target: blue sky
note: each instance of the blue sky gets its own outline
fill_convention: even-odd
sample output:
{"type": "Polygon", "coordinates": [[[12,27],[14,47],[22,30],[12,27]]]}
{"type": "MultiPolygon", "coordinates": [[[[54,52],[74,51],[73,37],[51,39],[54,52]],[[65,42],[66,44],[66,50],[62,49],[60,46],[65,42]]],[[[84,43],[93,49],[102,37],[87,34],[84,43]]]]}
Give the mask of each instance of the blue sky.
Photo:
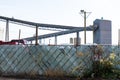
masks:
{"type": "MultiPolygon", "coordinates": [[[[3,16],[9,17],[13,17],[17,19],[25,20],[30,21],[42,23],[53,24],[63,25],[78,26],[83,26],[83,18],[79,13],[81,9],[83,9],[88,12],[92,12],[88,18],[87,19],[87,26],[90,25],[92,25],[94,20],[97,19],[101,19],[102,16],[104,20],[105,19],[113,21],[112,22],[112,42],[113,44],[117,44],[118,42],[118,29],[120,29],[120,25],[119,21],[120,17],[120,8],[119,10],[120,4],[119,6],[120,1],[118,0],[1,0],[0,3],[0,15],[3,16]]],[[[21,36],[22,38],[28,36],[33,36],[34,32],[35,34],[35,29],[31,28],[33,29],[23,26],[21,26],[10,24],[11,29],[10,31],[10,35],[11,35],[10,39],[14,38],[18,38],[18,36],[13,35],[16,34],[18,35],[18,30],[22,28],[22,32],[21,36]]],[[[92,32],[87,32],[87,43],[92,43],[92,32]]],[[[63,37],[65,38],[66,36],[73,37],[73,35],[75,36],[75,34],[73,34],[72,35],[60,36],[58,41],[62,41],[60,40],[64,38],[60,38],[63,37]]],[[[80,32],[80,36],[83,44],[83,32],[80,32]]],[[[5,23],[1,22],[0,23],[0,27],[5,27],[5,23]]],[[[47,33],[50,31],[39,31],[39,34],[42,34],[43,32],[47,33]]],[[[67,42],[69,40],[68,38],[67,42]]],[[[48,43],[48,40],[47,41],[48,43]]],[[[51,41],[52,43],[52,40],[51,41]]]]}

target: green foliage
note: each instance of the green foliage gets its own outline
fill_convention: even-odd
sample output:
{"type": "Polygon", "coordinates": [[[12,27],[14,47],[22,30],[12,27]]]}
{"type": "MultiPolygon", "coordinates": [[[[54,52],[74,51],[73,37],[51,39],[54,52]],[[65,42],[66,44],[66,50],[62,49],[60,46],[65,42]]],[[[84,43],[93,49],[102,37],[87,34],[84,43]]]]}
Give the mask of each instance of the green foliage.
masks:
{"type": "Polygon", "coordinates": [[[85,75],[86,77],[90,77],[94,78],[95,77],[104,78],[111,79],[109,78],[116,79],[120,78],[120,69],[116,67],[116,66],[120,65],[119,61],[120,63],[119,59],[115,53],[111,53],[106,56],[102,55],[105,54],[106,54],[103,50],[102,46],[97,45],[96,47],[91,48],[93,52],[93,69],[90,73],[90,71],[87,71],[85,75]]]}
{"type": "Polygon", "coordinates": [[[118,63],[116,61],[116,57],[115,53],[110,53],[110,55],[104,58],[105,57],[101,57],[101,59],[97,61],[94,61],[93,64],[93,73],[96,75],[93,75],[97,77],[110,78],[118,78],[116,77],[120,76],[119,70],[120,72],[120,70],[114,67],[119,64],[115,64],[118,63]]]}

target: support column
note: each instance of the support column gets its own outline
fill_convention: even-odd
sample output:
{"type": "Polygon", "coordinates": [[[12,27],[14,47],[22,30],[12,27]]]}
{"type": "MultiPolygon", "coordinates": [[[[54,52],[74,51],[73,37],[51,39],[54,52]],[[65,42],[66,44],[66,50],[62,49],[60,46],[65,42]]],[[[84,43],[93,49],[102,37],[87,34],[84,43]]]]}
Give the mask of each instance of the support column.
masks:
{"type": "Polygon", "coordinates": [[[5,37],[5,41],[9,41],[9,20],[7,20],[6,23],[6,30],[5,37]]]}
{"type": "Polygon", "coordinates": [[[38,45],[38,26],[36,26],[36,32],[35,41],[36,39],[35,44],[38,45]]]}
{"type": "Polygon", "coordinates": [[[42,43],[40,38],[39,41],[40,45],[42,43]]]}
{"type": "Polygon", "coordinates": [[[32,44],[32,41],[29,42],[32,44]]]}
{"type": "MultiPolygon", "coordinates": [[[[19,38],[18,44],[20,44],[21,34],[21,29],[19,29],[19,36],[18,40],[19,38]]],[[[26,44],[26,43],[25,42],[25,44],[26,44]]]]}
{"type": "Polygon", "coordinates": [[[76,35],[77,35],[76,43],[76,46],[80,45],[80,43],[79,32],[78,31],[76,35]]]}
{"type": "Polygon", "coordinates": [[[55,45],[57,45],[57,36],[55,36],[55,45]]]}

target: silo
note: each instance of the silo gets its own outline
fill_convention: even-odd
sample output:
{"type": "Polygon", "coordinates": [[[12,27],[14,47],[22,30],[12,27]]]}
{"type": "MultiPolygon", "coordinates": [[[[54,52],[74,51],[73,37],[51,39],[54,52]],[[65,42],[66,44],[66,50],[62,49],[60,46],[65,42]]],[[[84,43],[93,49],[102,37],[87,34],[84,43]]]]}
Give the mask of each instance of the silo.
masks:
{"type": "Polygon", "coordinates": [[[112,44],[112,26],[111,28],[112,25],[110,20],[107,20],[97,19],[94,21],[94,25],[97,25],[99,27],[95,30],[94,31],[94,35],[93,33],[94,38],[93,42],[99,44],[112,44]]]}

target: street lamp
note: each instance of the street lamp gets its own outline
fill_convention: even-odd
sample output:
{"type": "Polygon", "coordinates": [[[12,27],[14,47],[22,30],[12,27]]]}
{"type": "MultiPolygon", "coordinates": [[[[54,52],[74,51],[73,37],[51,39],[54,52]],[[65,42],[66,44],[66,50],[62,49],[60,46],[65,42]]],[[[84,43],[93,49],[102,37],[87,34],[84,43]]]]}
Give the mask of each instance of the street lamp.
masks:
{"type": "MultiPolygon", "coordinates": [[[[92,12],[87,12],[84,10],[80,10],[80,14],[84,14],[83,18],[84,16],[84,44],[86,44],[86,20],[87,16],[86,18],[86,13],[90,13],[89,14],[92,12]]],[[[88,16],[89,16],[89,15],[88,14],[88,16]]]]}

